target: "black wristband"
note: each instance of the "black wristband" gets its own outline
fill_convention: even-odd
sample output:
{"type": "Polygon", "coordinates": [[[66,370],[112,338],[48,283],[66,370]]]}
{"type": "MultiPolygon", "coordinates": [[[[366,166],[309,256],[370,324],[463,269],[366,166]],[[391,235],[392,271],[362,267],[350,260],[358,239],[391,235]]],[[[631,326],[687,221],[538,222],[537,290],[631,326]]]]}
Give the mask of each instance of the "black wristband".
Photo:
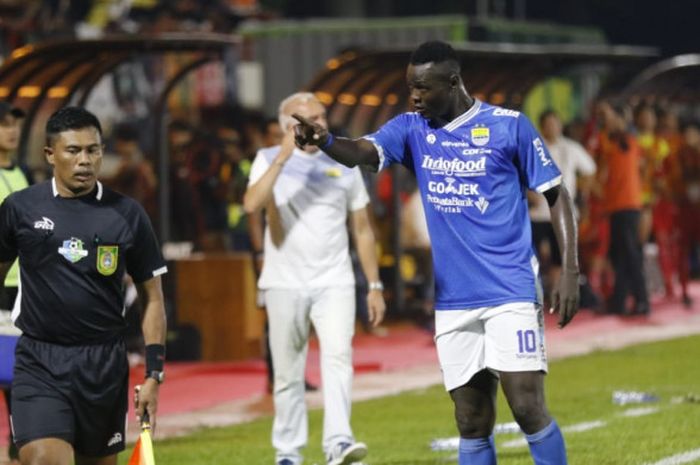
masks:
{"type": "Polygon", "coordinates": [[[150,344],[145,347],[146,369],[146,376],[155,371],[162,372],[164,368],[165,352],[165,346],[161,344],[150,344]]]}
{"type": "Polygon", "coordinates": [[[324,150],[327,148],[331,145],[332,145],[335,139],[332,133],[329,132],[327,136],[327,138],[325,142],[321,145],[318,147],[322,150],[324,150]]]}

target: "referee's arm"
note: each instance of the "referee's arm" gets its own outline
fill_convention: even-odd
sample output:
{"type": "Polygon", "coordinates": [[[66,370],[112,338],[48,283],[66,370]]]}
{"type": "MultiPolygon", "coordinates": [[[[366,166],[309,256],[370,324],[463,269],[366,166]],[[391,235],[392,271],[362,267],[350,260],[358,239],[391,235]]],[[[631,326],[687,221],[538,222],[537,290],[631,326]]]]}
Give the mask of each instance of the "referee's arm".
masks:
{"type": "Polygon", "coordinates": [[[145,345],[156,344],[165,344],[166,330],[166,318],[162,288],[160,276],[157,276],[137,285],[138,294],[143,307],[142,322],[142,329],[145,345]]]}
{"type": "Polygon", "coordinates": [[[13,261],[8,261],[10,262],[0,262],[0,283],[4,283],[5,278],[7,274],[13,263],[13,261]]]}
{"type": "MultiPolygon", "coordinates": [[[[6,296],[2,295],[5,291],[4,285],[2,285],[5,281],[6,276],[13,263],[13,261],[7,262],[0,262],[0,302],[4,302],[6,296]]],[[[7,309],[0,308],[0,310],[11,310],[11,308],[7,309]]]]}
{"type": "MultiPolygon", "coordinates": [[[[146,347],[156,344],[161,346],[165,344],[166,328],[166,316],[160,275],[136,285],[143,308],[142,321],[142,330],[146,347]]],[[[159,382],[151,377],[147,377],[142,385],[137,386],[135,398],[135,409],[138,422],[144,421],[144,413],[148,413],[148,419],[153,430],[155,430],[158,401],[159,382]]]]}

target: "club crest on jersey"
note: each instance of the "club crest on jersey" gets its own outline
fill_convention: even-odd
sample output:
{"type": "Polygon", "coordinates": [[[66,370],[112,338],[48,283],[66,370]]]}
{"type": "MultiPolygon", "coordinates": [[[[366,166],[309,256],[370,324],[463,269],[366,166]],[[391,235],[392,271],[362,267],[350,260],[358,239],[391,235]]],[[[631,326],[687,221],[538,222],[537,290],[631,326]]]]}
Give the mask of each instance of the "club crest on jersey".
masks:
{"type": "Polygon", "coordinates": [[[97,269],[99,273],[105,276],[110,276],[116,271],[118,264],[118,246],[98,246],[97,251],[97,269]]]}
{"type": "Polygon", "coordinates": [[[436,136],[433,134],[431,133],[426,136],[426,141],[430,144],[434,144],[436,141],[436,136]]]}
{"type": "Polygon", "coordinates": [[[342,173],[340,169],[341,168],[330,168],[326,170],[325,171],[325,176],[333,178],[337,178],[341,177],[342,173]]]}
{"type": "Polygon", "coordinates": [[[489,142],[490,138],[490,131],[488,127],[475,127],[471,129],[471,140],[473,145],[480,147],[485,145],[489,142]]]}
{"type": "Polygon", "coordinates": [[[89,255],[88,254],[88,251],[84,249],[84,245],[83,241],[77,238],[73,237],[69,239],[62,242],[62,246],[58,248],[58,253],[62,255],[64,258],[72,263],[75,263],[89,255]]]}

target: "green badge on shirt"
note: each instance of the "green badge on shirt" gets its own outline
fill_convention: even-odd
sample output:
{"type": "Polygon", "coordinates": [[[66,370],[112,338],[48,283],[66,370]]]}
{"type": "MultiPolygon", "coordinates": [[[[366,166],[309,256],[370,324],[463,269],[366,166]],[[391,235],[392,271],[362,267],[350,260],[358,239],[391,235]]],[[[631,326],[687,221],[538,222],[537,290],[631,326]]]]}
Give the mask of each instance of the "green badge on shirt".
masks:
{"type": "Polygon", "coordinates": [[[118,264],[118,246],[98,246],[97,251],[97,270],[103,275],[107,276],[111,275],[116,271],[118,264]]]}

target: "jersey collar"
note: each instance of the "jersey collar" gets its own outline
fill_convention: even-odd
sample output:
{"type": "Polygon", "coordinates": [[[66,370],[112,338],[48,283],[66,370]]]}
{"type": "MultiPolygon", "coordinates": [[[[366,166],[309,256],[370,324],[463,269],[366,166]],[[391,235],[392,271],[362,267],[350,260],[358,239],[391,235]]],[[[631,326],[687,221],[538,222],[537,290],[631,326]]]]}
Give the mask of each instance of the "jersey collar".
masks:
{"type": "MultiPolygon", "coordinates": [[[[96,200],[100,200],[102,199],[103,191],[103,187],[100,181],[96,181],[96,183],[97,187],[95,196],[96,200]]],[[[53,197],[58,197],[59,195],[55,179],[55,177],[52,177],[51,184],[53,197]]]]}
{"type": "Polygon", "coordinates": [[[441,128],[450,132],[464,124],[474,117],[479,111],[481,106],[481,101],[475,98],[472,106],[465,112],[441,128]]]}

